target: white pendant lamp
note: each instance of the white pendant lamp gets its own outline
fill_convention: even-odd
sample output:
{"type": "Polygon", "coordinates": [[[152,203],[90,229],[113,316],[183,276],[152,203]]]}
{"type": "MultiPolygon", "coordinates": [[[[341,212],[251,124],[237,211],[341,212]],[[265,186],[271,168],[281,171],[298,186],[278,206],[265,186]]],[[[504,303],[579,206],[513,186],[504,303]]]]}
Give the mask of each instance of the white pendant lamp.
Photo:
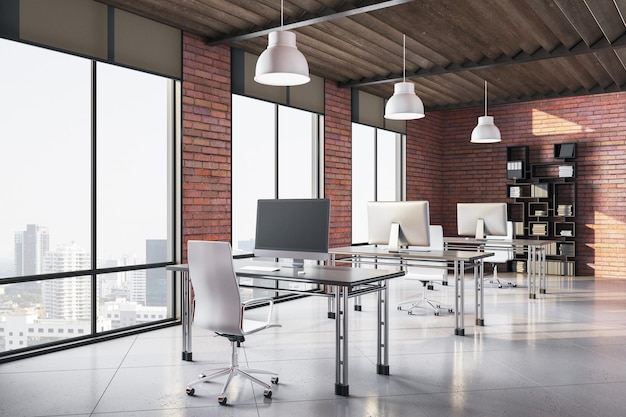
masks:
{"type": "Polygon", "coordinates": [[[493,116],[487,116],[487,81],[485,81],[485,115],[478,118],[478,125],[473,130],[471,136],[471,143],[495,143],[501,141],[501,135],[499,129],[495,125],[493,116]]]}
{"type": "Polygon", "coordinates": [[[276,86],[292,86],[305,84],[310,81],[308,64],[303,54],[297,49],[296,42],[296,34],[290,31],[283,31],[283,1],[281,0],[281,30],[272,32],[268,36],[268,47],[259,57],[257,61],[254,80],[261,84],[276,86]]]}
{"type": "Polygon", "coordinates": [[[411,82],[406,82],[405,76],[406,68],[406,56],[405,35],[403,35],[403,82],[396,83],[394,86],[394,93],[385,106],[385,111],[384,118],[394,120],[407,120],[423,118],[425,116],[423,104],[421,100],[415,93],[414,89],[415,85],[411,82]]]}

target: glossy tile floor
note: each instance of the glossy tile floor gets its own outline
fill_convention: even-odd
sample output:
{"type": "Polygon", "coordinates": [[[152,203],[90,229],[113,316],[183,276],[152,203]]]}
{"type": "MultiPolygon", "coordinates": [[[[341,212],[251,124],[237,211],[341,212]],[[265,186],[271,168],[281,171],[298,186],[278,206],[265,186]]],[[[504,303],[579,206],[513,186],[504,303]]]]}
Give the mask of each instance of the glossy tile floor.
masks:
{"type": "MultiPolygon", "coordinates": [[[[397,279],[391,283],[390,336],[390,376],[376,375],[375,295],[363,298],[363,312],[350,312],[350,397],[334,395],[334,322],[326,318],[327,299],[313,297],[276,306],[275,319],[284,325],[249,337],[240,353],[241,362],[257,368],[272,369],[280,373],[280,384],[274,387],[272,399],[264,399],[261,388],[239,380],[231,388],[226,407],[216,403],[222,381],[199,385],[193,397],[185,395],[185,384],[205,369],[227,363],[230,349],[226,340],[200,331],[194,331],[194,362],[181,361],[181,333],[180,326],[0,365],[0,416],[288,416],[430,416],[623,416],[626,409],[626,280],[550,277],[549,293],[531,301],[521,278],[519,288],[485,288],[485,327],[474,327],[472,283],[466,285],[465,336],[453,336],[453,315],[436,316],[426,311],[410,315],[395,308],[397,302],[422,292],[419,282],[397,279]]],[[[452,302],[452,287],[437,287],[431,297],[452,302]]]]}

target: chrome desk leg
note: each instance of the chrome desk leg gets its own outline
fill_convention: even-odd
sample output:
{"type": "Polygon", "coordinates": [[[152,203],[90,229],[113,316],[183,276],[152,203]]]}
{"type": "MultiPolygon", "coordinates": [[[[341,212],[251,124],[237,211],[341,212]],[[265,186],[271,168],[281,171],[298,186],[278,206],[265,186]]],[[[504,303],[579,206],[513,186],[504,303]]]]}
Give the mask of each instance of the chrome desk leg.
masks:
{"type": "MultiPolygon", "coordinates": [[[[362,311],[361,297],[360,295],[355,297],[355,301],[354,308],[355,311],[362,311]]],[[[357,254],[356,261],[357,262],[353,262],[352,266],[355,267],[360,267],[361,265],[361,256],[357,254]]]]}
{"type": "Polygon", "coordinates": [[[478,263],[474,265],[475,291],[475,312],[476,320],[475,324],[480,326],[484,326],[484,293],[483,289],[484,269],[484,263],[481,258],[478,263]]]}
{"type": "Polygon", "coordinates": [[[536,279],[537,273],[536,269],[537,265],[536,260],[536,249],[535,245],[529,245],[528,250],[528,255],[527,268],[529,295],[529,299],[536,299],[536,286],[537,284],[536,279]]]}
{"type": "MultiPolygon", "coordinates": [[[[333,303],[333,299],[332,297],[328,297],[328,301],[327,316],[330,319],[335,319],[336,316],[333,303]]],[[[331,266],[336,266],[336,256],[335,254],[331,254],[330,263],[331,266]]]]}
{"type": "Polygon", "coordinates": [[[455,295],[455,335],[464,335],[464,292],[463,288],[464,274],[464,261],[455,260],[454,263],[455,295]]]}
{"type": "Polygon", "coordinates": [[[388,325],[389,311],[389,302],[388,304],[389,294],[387,279],[380,284],[384,285],[384,289],[378,291],[378,330],[377,341],[378,345],[377,352],[377,374],[385,375],[389,375],[389,356],[388,352],[389,338],[389,329],[388,325]]]}
{"type": "Polygon", "coordinates": [[[181,299],[182,315],[181,319],[182,323],[182,360],[188,361],[192,361],[192,332],[191,328],[192,320],[191,314],[193,302],[192,296],[191,285],[188,272],[181,272],[182,276],[181,285],[182,289],[181,294],[181,299]]]}
{"type": "Polygon", "coordinates": [[[547,294],[547,287],[546,254],[546,250],[543,246],[537,249],[539,260],[539,285],[541,294],[547,294]]]}
{"type": "Polygon", "coordinates": [[[339,286],[335,286],[336,314],[335,320],[336,326],[336,373],[335,394],[345,396],[349,396],[348,365],[348,311],[347,307],[348,297],[348,289],[339,286]]]}

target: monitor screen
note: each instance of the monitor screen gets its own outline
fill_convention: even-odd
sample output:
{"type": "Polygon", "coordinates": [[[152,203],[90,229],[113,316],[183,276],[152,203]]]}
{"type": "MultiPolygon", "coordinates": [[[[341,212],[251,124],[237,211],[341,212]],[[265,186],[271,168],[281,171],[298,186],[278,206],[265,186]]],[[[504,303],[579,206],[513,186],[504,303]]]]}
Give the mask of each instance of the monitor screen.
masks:
{"type": "Polygon", "coordinates": [[[389,251],[397,251],[400,246],[429,246],[430,242],[429,229],[430,224],[429,207],[429,201],[383,201],[379,202],[368,202],[368,244],[376,244],[389,245],[389,251]]]}
{"type": "Polygon", "coordinates": [[[478,239],[484,239],[486,235],[499,236],[507,236],[507,203],[457,203],[457,220],[458,234],[461,236],[474,236],[478,239]]]}
{"type": "Polygon", "coordinates": [[[326,199],[260,199],[257,204],[256,231],[254,255],[257,256],[294,259],[295,266],[300,266],[304,259],[321,260],[329,259],[330,200],[326,199]]]}

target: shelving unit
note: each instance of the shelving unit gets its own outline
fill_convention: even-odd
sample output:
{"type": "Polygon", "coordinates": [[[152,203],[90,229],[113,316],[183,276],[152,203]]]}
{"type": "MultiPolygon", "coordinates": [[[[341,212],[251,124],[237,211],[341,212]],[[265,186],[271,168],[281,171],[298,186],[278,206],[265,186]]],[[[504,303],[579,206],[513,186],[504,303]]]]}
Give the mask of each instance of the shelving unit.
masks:
{"type": "MultiPolygon", "coordinates": [[[[556,242],[547,248],[547,273],[551,275],[574,275],[576,271],[576,225],[575,221],[576,207],[576,149],[576,143],[554,144],[554,161],[538,163],[529,163],[529,146],[515,146],[507,148],[507,197],[511,200],[509,204],[509,219],[514,223],[514,235],[518,238],[551,240],[556,242]]],[[[526,272],[527,267],[524,253],[516,253],[514,259],[510,263],[510,270],[518,272],[526,272]]]]}

